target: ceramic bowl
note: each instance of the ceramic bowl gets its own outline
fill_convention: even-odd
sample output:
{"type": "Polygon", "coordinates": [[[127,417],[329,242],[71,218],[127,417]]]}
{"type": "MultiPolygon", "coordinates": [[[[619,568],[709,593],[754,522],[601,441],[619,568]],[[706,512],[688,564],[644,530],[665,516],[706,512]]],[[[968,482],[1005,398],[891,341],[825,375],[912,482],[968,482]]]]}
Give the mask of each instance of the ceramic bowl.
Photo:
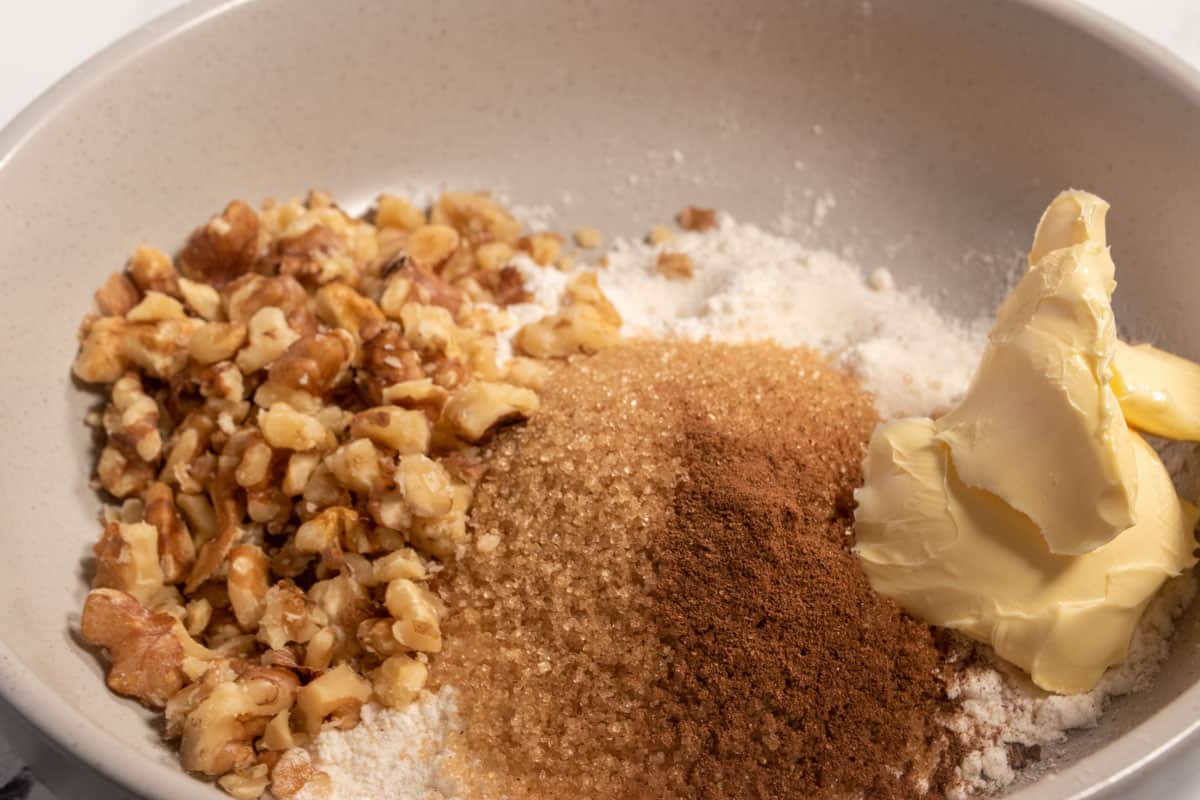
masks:
{"type": "MultiPolygon", "coordinates": [[[[1064,186],[1090,189],[1112,202],[1110,236],[1119,268],[1118,317],[1183,355],[1200,357],[1196,239],[1200,208],[1200,81],[1170,55],[1089,11],[1059,2],[705,0],[512,2],[469,0],[195,2],[133,34],[74,72],[0,133],[0,377],[0,521],[5,551],[0,559],[0,692],[58,745],[142,796],[186,800],[223,796],[182,774],[147,713],[103,688],[101,665],[74,637],[99,501],[88,485],[91,441],[81,420],[93,399],[71,384],[76,327],[100,281],[141,241],[175,248],[191,227],[235,196],[256,202],[324,187],[352,206],[387,188],[493,188],[524,205],[555,205],[561,228],[590,223],[611,232],[639,233],[687,203],[711,205],[764,225],[790,219],[794,235],[938,291],[941,304],[970,316],[992,308],[1045,203],[1064,186]]],[[[1116,704],[1104,725],[1046,754],[1051,776],[1013,792],[1021,800],[1134,796],[1180,780],[1200,717],[1200,619],[1189,613],[1161,678],[1152,690],[1116,704]]]]}

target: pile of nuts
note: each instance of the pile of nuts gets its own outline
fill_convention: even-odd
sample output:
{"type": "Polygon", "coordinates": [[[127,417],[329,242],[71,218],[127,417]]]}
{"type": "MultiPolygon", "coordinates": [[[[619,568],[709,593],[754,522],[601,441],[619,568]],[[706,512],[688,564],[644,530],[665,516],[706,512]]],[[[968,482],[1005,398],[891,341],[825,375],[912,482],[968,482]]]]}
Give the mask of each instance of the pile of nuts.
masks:
{"type": "Polygon", "coordinates": [[[387,194],[364,219],[349,216],[316,191],[304,203],[267,204],[260,212],[237,200],[195,232],[176,258],[142,246],[95,294],[100,312],[84,321],[74,375],[107,389],[107,406],[91,418],[103,437],[95,484],[121,503],[108,509],[81,625],[84,638],[108,652],[108,686],[166,714],[166,736],[178,740],[184,768],[212,777],[234,798],[291,797],[307,782],[328,779],[294,754],[325,727],[351,728],[368,700],[394,709],[414,701],[425,684],[430,654],[440,652],[444,604],[427,583],[447,560],[464,556],[468,548],[466,521],[474,486],[486,467],[477,448],[500,426],[533,415],[552,359],[597,351],[617,341],[620,317],[598,288],[594,272],[574,278],[560,310],[520,329],[512,340],[519,355],[500,365],[497,334],[513,324],[506,307],[529,299],[512,257],[522,251],[541,267],[569,266],[557,234],[522,235],[522,224],[485,194],[446,193],[427,212],[387,194]]]}

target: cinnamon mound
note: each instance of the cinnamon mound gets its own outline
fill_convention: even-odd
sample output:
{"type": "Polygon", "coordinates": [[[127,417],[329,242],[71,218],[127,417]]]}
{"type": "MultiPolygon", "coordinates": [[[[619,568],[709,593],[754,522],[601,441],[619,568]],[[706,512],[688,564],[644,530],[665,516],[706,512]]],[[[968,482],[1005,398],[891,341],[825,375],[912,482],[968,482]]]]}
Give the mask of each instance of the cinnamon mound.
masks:
{"type": "Polygon", "coordinates": [[[434,680],[458,687],[465,725],[460,749],[481,766],[473,796],[543,798],[903,798],[940,795],[949,771],[948,739],[936,721],[944,702],[940,655],[928,628],[904,616],[894,604],[874,594],[846,547],[862,452],[876,419],[869,399],[855,381],[813,353],[760,345],[636,341],[562,368],[543,396],[543,410],[525,428],[504,433],[492,447],[492,471],[479,487],[470,522],[475,536],[499,535],[498,549],[473,555],[441,576],[440,588],[451,608],[434,680]]]}

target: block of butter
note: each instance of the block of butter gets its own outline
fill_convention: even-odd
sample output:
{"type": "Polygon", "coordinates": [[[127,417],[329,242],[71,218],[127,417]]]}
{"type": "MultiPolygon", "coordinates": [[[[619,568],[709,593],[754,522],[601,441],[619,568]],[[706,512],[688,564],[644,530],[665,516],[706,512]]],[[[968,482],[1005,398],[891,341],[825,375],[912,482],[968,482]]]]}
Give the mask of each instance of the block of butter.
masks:
{"type": "Polygon", "coordinates": [[[1141,613],[1165,580],[1194,564],[1196,508],[1180,499],[1160,458],[1129,424],[1151,433],[1200,440],[1200,366],[1152,349],[1127,347],[1117,341],[1110,299],[1115,283],[1103,227],[1107,204],[1093,195],[1072,191],[1059,194],[1042,217],[1030,254],[1030,269],[1002,306],[977,374],[962,402],[940,419],[899,420],[883,425],[874,432],[864,466],[865,484],[856,494],[856,552],[872,585],[916,616],[991,644],[998,655],[1028,671],[1036,684],[1056,693],[1090,690],[1108,667],[1121,662],[1141,613]]]}
{"type": "Polygon", "coordinates": [[[927,419],[908,419],[885,425],[872,439],[865,464],[866,484],[856,495],[856,554],[876,591],[897,600],[915,616],[991,644],[998,655],[1027,671],[1037,685],[1052,692],[1071,693],[1090,690],[1109,666],[1123,662],[1132,632],[1148,602],[1166,580],[1192,563],[1197,509],[1178,499],[1168,473],[1152,449],[1138,436],[1132,437],[1139,484],[1137,511],[1139,522],[1102,547],[1080,557],[1050,553],[1037,526],[994,495],[965,485],[953,469],[949,448],[937,438],[933,422],[927,419]]]}

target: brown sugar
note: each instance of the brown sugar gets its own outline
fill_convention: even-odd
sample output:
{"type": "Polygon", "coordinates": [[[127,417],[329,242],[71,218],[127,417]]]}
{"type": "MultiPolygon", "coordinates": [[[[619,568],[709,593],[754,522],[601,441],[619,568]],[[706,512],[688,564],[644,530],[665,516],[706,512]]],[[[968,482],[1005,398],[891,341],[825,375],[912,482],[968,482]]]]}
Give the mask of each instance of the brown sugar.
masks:
{"type": "Polygon", "coordinates": [[[876,420],[869,398],[852,379],[812,353],[766,345],[632,342],[561,368],[544,391],[542,412],[523,428],[504,432],[491,447],[490,472],[479,486],[471,518],[472,535],[501,543],[446,570],[438,585],[451,610],[444,626],[446,649],[433,666],[433,681],[458,688],[464,726],[459,751],[478,764],[473,796],[527,798],[904,798],[940,794],[945,737],[936,722],[944,697],[939,654],[928,630],[873,593],[846,546],[863,447],[876,420]]]}

